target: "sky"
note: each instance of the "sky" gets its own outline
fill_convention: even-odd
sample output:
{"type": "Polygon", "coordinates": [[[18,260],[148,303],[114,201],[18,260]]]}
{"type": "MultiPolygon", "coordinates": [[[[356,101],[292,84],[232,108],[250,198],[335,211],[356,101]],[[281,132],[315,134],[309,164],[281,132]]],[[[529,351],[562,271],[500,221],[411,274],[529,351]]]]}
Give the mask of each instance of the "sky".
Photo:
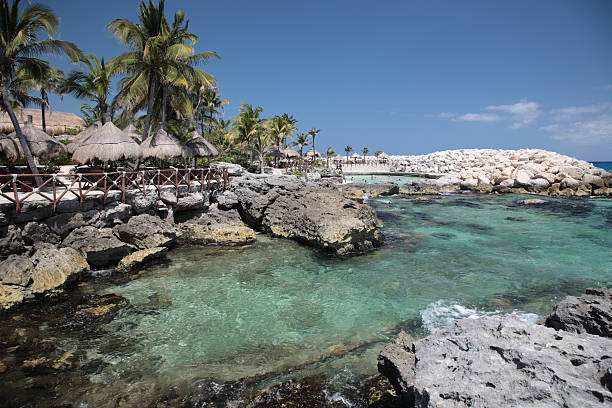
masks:
{"type": "MultiPolygon", "coordinates": [[[[612,161],[612,0],[416,1],[313,0],[309,1],[240,1],[166,0],[167,15],[182,9],[190,20],[191,31],[201,36],[195,51],[215,50],[223,57],[202,67],[217,78],[222,97],[232,102],[224,108],[226,119],[236,115],[242,102],[263,106],[264,117],[286,112],[295,116],[300,132],[314,127],[322,130],[316,140],[317,150],[325,151],[329,145],[342,155],[347,144],[360,153],[365,146],[372,152],[380,149],[390,154],[422,154],[442,150],[464,148],[543,148],[587,160],[612,161]]],[[[106,29],[107,23],[116,18],[136,19],[139,0],[84,1],[80,0],[46,0],[62,20],[58,39],[76,42],[82,50],[109,59],[126,50],[106,29]]],[[[79,113],[80,102],[69,96],[52,98],[52,110],[79,113]]],[[[66,71],[80,67],[56,57],[51,62],[66,71]]]]}

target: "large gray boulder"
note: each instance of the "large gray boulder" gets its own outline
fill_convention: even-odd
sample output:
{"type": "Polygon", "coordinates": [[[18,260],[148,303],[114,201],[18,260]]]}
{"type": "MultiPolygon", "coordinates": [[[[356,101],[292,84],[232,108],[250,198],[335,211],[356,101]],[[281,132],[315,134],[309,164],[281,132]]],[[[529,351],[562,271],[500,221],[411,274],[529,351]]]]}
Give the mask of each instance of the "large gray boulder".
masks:
{"type": "Polygon", "coordinates": [[[20,304],[26,299],[41,294],[45,296],[59,292],[69,283],[77,279],[88,270],[89,266],[84,257],[79,251],[71,248],[58,248],[49,244],[39,244],[37,251],[30,257],[19,255],[12,255],[0,264],[0,309],[9,309],[20,304]]]}
{"type": "Polygon", "coordinates": [[[591,288],[587,289],[585,294],[579,297],[569,296],[567,297],[553,308],[553,312],[546,318],[544,323],[547,327],[579,334],[586,333],[606,337],[612,337],[612,291],[608,288],[604,287],[595,289],[591,288]]]}
{"type": "Polygon", "coordinates": [[[407,406],[420,407],[580,407],[603,406],[612,404],[612,359],[609,354],[612,349],[612,339],[585,334],[579,335],[528,323],[513,316],[461,320],[449,327],[421,340],[415,341],[403,333],[382,350],[378,358],[380,372],[388,378],[407,406]]]}
{"type": "Polygon", "coordinates": [[[329,189],[324,190],[315,188],[302,190],[279,196],[274,202],[267,207],[262,224],[264,230],[278,237],[289,238],[342,255],[366,252],[380,246],[383,238],[379,228],[383,225],[378,219],[374,210],[368,205],[346,197],[342,193],[329,189]]]}
{"type": "Polygon", "coordinates": [[[9,226],[0,227],[0,259],[4,258],[12,254],[19,254],[25,251],[25,244],[23,240],[21,232],[18,228],[13,225],[7,225],[9,226]]]}
{"type": "Polygon", "coordinates": [[[140,214],[129,219],[127,223],[116,226],[113,230],[118,237],[123,241],[139,249],[146,249],[172,245],[179,235],[176,225],[169,221],[158,217],[145,214],[140,214]]]}
{"type": "Polygon", "coordinates": [[[243,245],[251,243],[255,241],[255,232],[242,221],[237,210],[220,210],[218,205],[215,202],[210,208],[208,212],[200,214],[179,224],[179,229],[181,233],[179,240],[180,244],[193,245],[243,245]]]}
{"type": "Polygon", "coordinates": [[[72,248],[78,250],[85,255],[88,263],[93,266],[100,267],[114,265],[121,259],[132,251],[132,248],[124,242],[120,241],[110,228],[97,228],[90,226],[85,226],[74,230],[62,241],[62,246],[72,248]]]}
{"type": "Polygon", "coordinates": [[[349,198],[341,191],[333,187],[326,187],[316,182],[308,182],[294,176],[253,176],[249,175],[236,180],[230,186],[238,202],[238,210],[244,222],[252,228],[265,231],[276,236],[293,239],[341,255],[364,252],[380,246],[383,237],[379,229],[381,224],[372,208],[368,205],[349,198]]]}

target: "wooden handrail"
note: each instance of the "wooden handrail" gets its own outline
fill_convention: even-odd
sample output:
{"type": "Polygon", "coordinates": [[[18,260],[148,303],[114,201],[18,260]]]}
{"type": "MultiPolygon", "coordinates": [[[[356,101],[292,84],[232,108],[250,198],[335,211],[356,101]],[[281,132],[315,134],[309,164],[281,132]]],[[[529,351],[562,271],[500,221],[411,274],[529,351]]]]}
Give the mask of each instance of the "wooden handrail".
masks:
{"type": "Polygon", "coordinates": [[[78,199],[81,207],[86,196],[94,191],[103,192],[105,204],[110,190],[121,190],[121,201],[126,203],[126,192],[139,191],[146,197],[148,187],[153,187],[159,197],[163,187],[174,188],[178,199],[180,186],[186,186],[189,192],[192,185],[199,184],[199,192],[213,190],[212,180],[216,182],[216,189],[226,189],[229,185],[229,177],[227,168],[172,168],[163,170],[153,169],[147,170],[59,174],[0,174],[0,196],[15,204],[15,212],[20,212],[23,202],[34,197],[42,198],[53,203],[54,212],[58,204],[69,191],[78,199]],[[31,183],[35,176],[41,177],[44,181],[40,186],[34,187],[31,183]]]}

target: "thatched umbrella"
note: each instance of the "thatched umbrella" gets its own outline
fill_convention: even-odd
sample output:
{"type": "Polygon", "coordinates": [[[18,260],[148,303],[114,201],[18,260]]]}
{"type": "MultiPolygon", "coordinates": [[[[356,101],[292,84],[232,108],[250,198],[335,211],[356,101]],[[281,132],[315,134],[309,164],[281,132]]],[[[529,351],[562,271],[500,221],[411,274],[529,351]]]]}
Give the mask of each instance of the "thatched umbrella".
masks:
{"type": "Polygon", "coordinates": [[[4,134],[0,134],[0,158],[5,159],[11,161],[16,161],[20,158],[21,154],[20,152],[21,150],[20,144],[16,138],[11,138],[4,134]]]}
{"type": "Polygon", "coordinates": [[[357,153],[353,153],[355,154],[351,155],[351,158],[356,159],[361,159],[362,157],[357,153]]]}
{"type": "Polygon", "coordinates": [[[344,157],[339,155],[336,156],[331,159],[334,161],[343,161],[344,159],[344,157]]]}
{"type": "Polygon", "coordinates": [[[319,157],[321,156],[320,152],[316,151],[314,148],[306,152],[305,156],[308,157],[319,157]]]}
{"type": "Polygon", "coordinates": [[[160,159],[182,157],[189,157],[193,155],[192,150],[177,138],[167,133],[164,129],[160,128],[157,132],[144,140],[141,145],[143,153],[143,157],[152,157],[160,159]]]}
{"type": "Polygon", "coordinates": [[[138,130],[133,123],[131,123],[123,129],[123,132],[127,135],[133,139],[139,144],[140,144],[145,140],[144,135],[140,132],[138,130]]]}
{"type": "Polygon", "coordinates": [[[189,135],[189,138],[187,142],[187,146],[191,148],[194,156],[201,157],[212,157],[220,155],[216,148],[201,135],[195,130],[189,135]]]}
{"type": "MultiPolygon", "coordinates": [[[[29,146],[32,155],[40,159],[47,160],[68,153],[64,145],[31,123],[27,123],[22,127],[22,132],[29,146]]],[[[9,137],[17,141],[20,156],[24,156],[19,143],[15,131],[8,136],[9,137]]]]}
{"type": "Polygon", "coordinates": [[[390,157],[389,155],[384,152],[382,152],[382,153],[378,155],[378,158],[383,160],[384,161],[388,160],[390,157]]]}
{"type": "Polygon", "coordinates": [[[101,122],[97,121],[95,123],[76,135],[72,140],[67,146],[68,153],[73,154],[77,147],[91,135],[92,135],[95,130],[102,126],[101,122]]]}
{"type": "Polygon", "coordinates": [[[286,147],[288,148],[281,149],[280,152],[284,157],[289,158],[295,158],[300,157],[300,154],[296,150],[291,147],[286,147]]]}
{"type": "Polygon", "coordinates": [[[123,131],[118,128],[109,120],[101,127],[95,130],[83,141],[78,145],[72,156],[73,160],[83,164],[88,162],[92,162],[96,160],[104,162],[123,159],[134,160],[142,158],[143,154],[142,149],[134,140],[123,131]]]}

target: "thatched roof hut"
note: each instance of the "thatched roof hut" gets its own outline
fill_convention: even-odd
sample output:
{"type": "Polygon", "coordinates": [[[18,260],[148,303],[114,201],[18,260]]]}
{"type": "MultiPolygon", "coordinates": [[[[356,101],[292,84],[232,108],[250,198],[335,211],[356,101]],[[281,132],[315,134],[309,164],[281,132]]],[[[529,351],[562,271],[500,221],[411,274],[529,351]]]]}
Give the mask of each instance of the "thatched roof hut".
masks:
{"type": "Polygon", "coordinates": [[[156,133],[150,136],[142,142],[141,146],[143,151],[143,157],[153,157],[161,159],[168,158],[185,157],[189,157],[193,155],[192,150],[177,138],[167,133],[164,129],[160,128],[156,133]]]}
{"type": "Polygon", "coordinates": [[[123,132],[133,139],[139,144],[140,144],[145,140],[144,135],[140,132],[138,130],[133,123],[131,123],[123,129],[123,132]]]}
{"type": "Polygon", "coordinates": [[[305,153],[305,156],[308,157],[313,157],[311,156],[319,157],[321,156],[320,152],[319,152],[314,149],[311,149],[305,153]]]}
{"type": "Polygon", "coordinates": [[[363,157],[361,156],[357,153],[353,153],[355,154],[351,155],[351,158],[356,159],[360,159],[363,157]]]}
{"type": "Polygon", "coordinates": [[[300,154],[296,150],[291,147],[286,147],[288,148],[283,149],[282,148],[280,152],[284,155],[282,156],[289,158],[293,158],[300,157],[300,154]]]}
{"type": "Polygon", "coordinates": [[[94,124],[88,127],[84,130],[75,136],[70,143],[66,146],[68,153],[73,154],[77,147],[83,142],[90,136],[92,135],[95,130],[102,126],[101,122],[97,121],[94,124]]]}
{"type": "Polygon", "coordinates": [[[331,159],[333,160],[331,161],[343,161],[344,159],[344,157],[339,155],[337,155],[331,159]]]}
{"type": "Polygon", "coordinates": [[[142,158],[143,154],[142,149],[136,142],[123,131],[118,128],[109,120],[105,125],[95,130],[84,140],[78,145],[72,156],[73,160],[83,164],[97,160],[104,162],[125,159],[134,160],[142,158]]]}
{"type": "MultiPolygon", "coordinates": [[[[26,123],[22,128],[23,134],[29,146],[32,155],[44,160],[48,160],[67,153],[67,151],[64,145],[37,127],[30,123],[26,123]]],[[[23,157],[24,155],[15,132],[13,132],[7,137],[12,138],[16,141],[19,151],[19,157],[23,157]]]]}
{"type": "Polygon", "coordinates": [[[384,152],[382,152],[382,153],[378,155],[378,158],[382,160],[387,160],[391,157],[389,155],[384,152]]]}
{"type": "Polygon", "coordinates": [[[220,155],[215,147],[201,135],[195,129],[189,136],[189,138],[187,142],[187,146],[190,147],[193,152],[193,155],[199,157],[212,157],[220,155]]]}
{"type": "Polygon", "coordinates": [[[11,138],[4,134],[0,134],[0,159],[5,159],[11,161],[17,161],[21,156],[21,149],[18,142],[17,138],[11,138]]]}
{"type": "MultiPolygon", "coordinates": [[[[47,133],[51,135],[57,135],[65,133],[69,129],[84,129],[86,125],[85,121],[78,116],[72,113],[53,111],[47,111],[45,116],[47,133]]],[[[16,109],[15,113],[20,124],[23,125],[28,122],[28,117],[32,116],[32,124],[42,130],[42,117],[40,109],[26,108],[16,109]]],[[[4,112],[0,112],[0,131],[8,133],[14,132],[14,128],[8,114],[4,112]]]]}

